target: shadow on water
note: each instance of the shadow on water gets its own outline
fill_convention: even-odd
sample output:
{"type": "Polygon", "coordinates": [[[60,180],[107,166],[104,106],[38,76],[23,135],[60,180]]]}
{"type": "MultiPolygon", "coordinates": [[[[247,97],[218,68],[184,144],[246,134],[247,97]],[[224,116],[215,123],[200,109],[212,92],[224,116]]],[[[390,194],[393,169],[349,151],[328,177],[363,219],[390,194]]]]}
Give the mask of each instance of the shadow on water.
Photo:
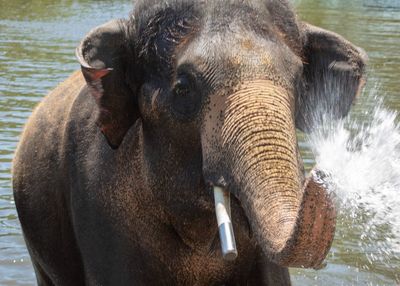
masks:
{"type": "MultiPolygon", "coordinates": [[[[131,0],[124,1],[54,0],[0,0],[0,188],[0,285],[35,285],[34,276],[16,215],[11,188],[11,159],[24,123],[34,107],[48,91],[79,67],[74,55],[74,50],[81,38],[92,28],[113,18],[126,17],[131,9],[131,0]]],[[[398,82],[400,75],[400,56],[398,48],[400,44],[400,22],[399,1],[379,0],[350,0],[296,0],[295,4],[302,19],[319,26],[338,32],[367,51],[370,58],[370,68],[368,90],[374,87],[375,83],[379,82],[384,100],[384,104],[391,109],[400,111],[400,86],[398,82]]],[[[292,270],[294,285],[395,285],[393,269],[399,269],[400,261],[395,259],[390,261],[391,265],[384,265],[378,261],[370,263],[371,257],[367,257],[359,244],[359,238],[364,232],[362,227],[369,218],[365,215],[358,215],[357,220],[351,219],[347,212],[340,216],[335,242],[326,269],[317,272],[312,270],[292,270]]],[[[361,98],[353,110],[354,118],[371,116],[370,111],[376,103],[361,98]]],[[[303,134],[299,134],[299,141],[306,166],[309,170],[316,161],[303,134]]],[[[370,245],[372,253],[376,250],[380,240],[385,240],[389,230],[382,224],[375,232],[379,234],[370,245]]]]}

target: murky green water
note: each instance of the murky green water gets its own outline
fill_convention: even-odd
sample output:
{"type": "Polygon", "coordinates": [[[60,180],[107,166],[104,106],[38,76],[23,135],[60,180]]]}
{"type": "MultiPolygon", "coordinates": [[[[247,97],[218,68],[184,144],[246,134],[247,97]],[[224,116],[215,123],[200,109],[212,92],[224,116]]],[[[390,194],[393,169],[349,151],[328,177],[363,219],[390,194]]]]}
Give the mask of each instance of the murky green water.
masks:
{"type": "MultiPolygon", "coordinates": [[[[35,285],[35,279],[16,215],[12,194],[10,178],[11,159],[23,125],[33,108],[49,90],[79,67],[74,55],[74,50],[80,40],[91,28],[112,18],[125,17],[130,9],[132,1],[91,1],[65,0],[61,1],[41,0],[0,0],[0,285],[35,285]]],[[[301,18],[319,26],[336,31],[366,50],[370,57],[370,69],[368,90],[378,84],[386,105],[395,110],[400,110],[400,37],[400,1],[396,0],[304,0],[294,1],[301,18]]],[[[340,224],[327,268],[318,272],[313,270],[292,271],[294,285],[395,285],[400,283],[400,261],[390,257],[383,262],[370,262],[358,245],[359,233],[350,225],[360,222],[349,221],[340,224]]],[[[361,104],[356,105],[354,111],[358,115],[364,115],[367,106],[375,103],[361,100],[361,104]]],[[[311,153],[304,148],[303,152],[308,168],[314,163],[311,153]]],[[[382,237],[386,233],[382,229],[382,237]]]]}

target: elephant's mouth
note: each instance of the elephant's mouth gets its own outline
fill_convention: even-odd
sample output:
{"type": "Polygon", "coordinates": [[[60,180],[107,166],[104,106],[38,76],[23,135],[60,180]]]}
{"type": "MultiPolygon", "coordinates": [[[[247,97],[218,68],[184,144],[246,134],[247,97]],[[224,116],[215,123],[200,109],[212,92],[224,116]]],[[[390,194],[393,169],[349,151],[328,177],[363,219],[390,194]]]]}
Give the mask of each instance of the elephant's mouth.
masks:
{"type": "MultiPolygon", "coordinates": [[[[321,183],[316,180],[316,172],[312,171],[310,177],[305,181],[303,191],[303,198],[298,216],[290,237],[286,242],[280,253],[276,253],[271,256],[272,260],[283,266],[300,267],[308,267],[319,268],[322,264],[330,248],[334,238],[336,218],[336,213],[334,205],[330,195],[321,183]]],[[[230,212],[231,206],[230,193],[228,189],[215,186],[213,188],[215,205],[216,219],[218,224],[221,250],[224,259],[228,261],[234,260],[239,254],[236,245],[233,225],[230,212]]],[[[250,236],[253,231],[250,227],[250,236]]]]}

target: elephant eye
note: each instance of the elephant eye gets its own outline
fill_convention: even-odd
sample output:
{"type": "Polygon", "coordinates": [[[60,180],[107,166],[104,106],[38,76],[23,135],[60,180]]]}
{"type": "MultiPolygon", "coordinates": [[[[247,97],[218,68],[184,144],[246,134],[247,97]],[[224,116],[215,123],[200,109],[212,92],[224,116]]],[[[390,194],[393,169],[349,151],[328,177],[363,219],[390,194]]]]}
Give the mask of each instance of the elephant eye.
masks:
{"type": "Polygon", "coordinates": [[[190,83],[188,78],[186,77],[180,77],[176,82],[174,87],[174,91],[173,91],[175,95],[181,97],[185,97],[189,95],[190,93],[190,83]]]}
{"type": "Polygon", "coordinates": [[[196,81],[194,77],[189,75],[180,75],[177,79],[173,87],[172,94],[172,107],[174,115],[179,119],[185,120],[192,119],[195,115],[199,109],[201,98],[197,92],[196,85],[196,81]]]}

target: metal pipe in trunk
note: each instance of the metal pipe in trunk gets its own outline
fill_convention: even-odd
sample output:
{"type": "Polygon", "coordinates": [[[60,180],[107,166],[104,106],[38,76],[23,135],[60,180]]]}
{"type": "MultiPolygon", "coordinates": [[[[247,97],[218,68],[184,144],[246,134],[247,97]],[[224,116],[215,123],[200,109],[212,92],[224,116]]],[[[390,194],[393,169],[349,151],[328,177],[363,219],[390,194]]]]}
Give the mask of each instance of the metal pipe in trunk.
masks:
{"type": "Polygon", "coordinates": [[[214,192],[215,208],[218,225],[219,230],[219,234],[221,245],[222,254],[224,259],[230,261],[235,260],[238,254],[231,220],[230,213],[230,193],[226,191],[219,187],[214,187],[214,192]]]}

